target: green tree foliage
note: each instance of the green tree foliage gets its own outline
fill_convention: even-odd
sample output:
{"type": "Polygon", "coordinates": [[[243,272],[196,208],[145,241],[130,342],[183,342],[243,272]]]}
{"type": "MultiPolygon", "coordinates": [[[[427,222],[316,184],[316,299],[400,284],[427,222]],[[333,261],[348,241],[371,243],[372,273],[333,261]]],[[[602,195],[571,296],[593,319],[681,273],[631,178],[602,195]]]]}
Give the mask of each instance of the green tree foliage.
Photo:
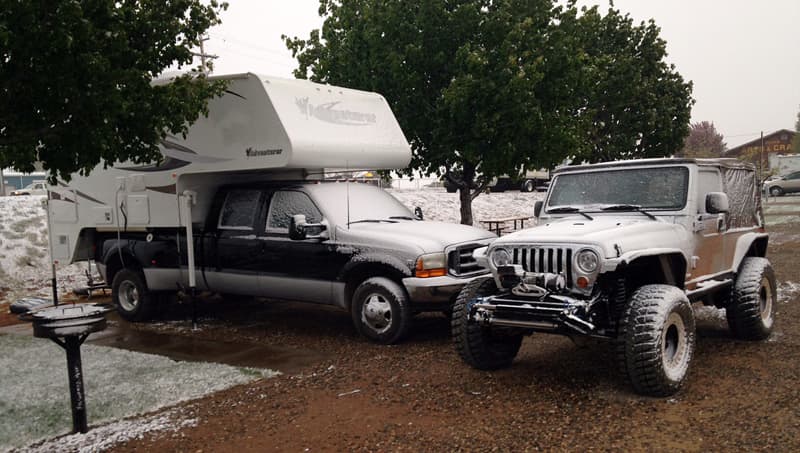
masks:
{"type": "Polygon", "coordinates": [[[693,123],[690,128],[689,134],[685,139],[683,147],[678,155],[683,157],[700,158],[721,157],[723,153],[727,150],[726,144],[723,140],[723,136],[717,131],[713,123],[706,121],[693,123]]]}
{"type": "Polygon", "coordinates": [[[471,202],[493,177],[526,169],[551,167],[569,157],[592,161],[622,157],[640,157],[671,154],[679,148],[688,127],[690,87],[662,61],[664,44],[655,25],[634,27],[629,19],[612,10],[602,18],[595,9],[579,11],[572,2],[563,8],[551,0],[432,0],[424,2],[397,0],[320,0],[320,13],[325,19],[321,32],[314,29],[308,39],[283,37],[299,64],[295,76],[312,80],[380,92],[388,99],[413,148],[412,168],[427,174],[443,174],[459,187],[462,223],[472,224],[471,202]]]}
{"type": "Polygon", "coordinates": [[[4,100],[0,105],[0,164],[31,172],[34,161],[40,161],[52,178],[67,178],[74,172],[87,173],[102,161],[108,165],[118,160],[151,161],[159,159],[158,144],[167,133],[185,133],[189,124],[206,111],[207,100],[224,91],[224,83],[207,81],[199,67],[167,84],[151,84],[152,79],[174,64],[180,67],[192,64],[191,49],[198,45],[202,33],[219,22],[218,14],[228,5],[198,0],[137,0],[125,1],[103,0],[90,1],[56,0],[48,2],[0,0],[0,91],[4,100]]]}

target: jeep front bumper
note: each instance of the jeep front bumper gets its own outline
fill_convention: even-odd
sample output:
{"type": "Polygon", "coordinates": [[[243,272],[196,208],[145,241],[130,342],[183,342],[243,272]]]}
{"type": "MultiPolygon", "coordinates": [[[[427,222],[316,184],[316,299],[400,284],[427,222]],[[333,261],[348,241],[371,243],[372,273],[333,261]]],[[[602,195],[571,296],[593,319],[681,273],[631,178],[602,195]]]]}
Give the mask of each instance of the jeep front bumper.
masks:
{"type": "Polygon", "coordinates": [[[469,317],[470,321],[489,326],[510,327],[567,334],[597,335],[595,325],[588,320],[586,314],[591,301],[586,301],[566,296],[550,294],[535,299],[508,294],[503,294],[476,299],[469,304],[469,317]]]}

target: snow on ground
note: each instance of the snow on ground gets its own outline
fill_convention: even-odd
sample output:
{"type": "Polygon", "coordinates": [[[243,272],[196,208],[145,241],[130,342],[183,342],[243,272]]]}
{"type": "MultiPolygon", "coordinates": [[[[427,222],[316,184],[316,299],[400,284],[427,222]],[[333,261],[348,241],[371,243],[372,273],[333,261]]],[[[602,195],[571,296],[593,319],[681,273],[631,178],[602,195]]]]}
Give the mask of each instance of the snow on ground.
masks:
{"type": "Polygon", "coordinates": [[[778,303],[788,303],[796,299],[797,296],[800,295],[800,283],[789,281],[779,283],[778,288],[778,303]]]}
{"type": "MultiPolygon", "coordinates": [[[[165,357],[85,344],[81,349],[87,402],[88,420],[90,427],[115,420],[149,412],[257,379],[277,375],[274,371],[241,368],[211,363],[179,362],[165,357]]],[[[0,412],[0,450],[28,445],[39,440],[52,438],[69,432],[72,427],[67,377],[65,353],[60,347],[48,340],[38,339],[23,335],[0,335],[0,412]]],[[[177,412],[171,412],[156,419],[147,418],[110,425],[104,429],[102,439],[122,438],[132,425],[144,424],[154,429],[161,427],[173,429],[191,421],[177,412]]],[[[70,436],[64,440],[56,439],[45,451],[75,450],[98,440],[96,436],[70,436]]]]}
{"type": "MultiPolygon", "coordinates": [[[[419,190],[403,189],[394,189],[388,191],[410,209],[421,207],[425,220],[432,220],[455,223],[460,223],[460,205],[458,193],[448,193],[442,188],[424,188],[419,190]]],[[[535,201],[544,199],[544,193],[535,192],[529,193],[523,193],[516,191],[481,194],[472,203],[474,222],[476,226],[480,225],[479,220],[502,218],[514,216],[533,216],[533,207],[535,201]]]]}

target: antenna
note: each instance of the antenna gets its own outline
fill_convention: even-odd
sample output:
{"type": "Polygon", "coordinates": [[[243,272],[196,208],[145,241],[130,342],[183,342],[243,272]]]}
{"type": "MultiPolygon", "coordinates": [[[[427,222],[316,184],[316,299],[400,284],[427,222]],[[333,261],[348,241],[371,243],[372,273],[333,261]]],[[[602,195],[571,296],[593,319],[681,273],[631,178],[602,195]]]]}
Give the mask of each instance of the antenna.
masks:
{"type": "Polygon", "coordinates": [[[346,180],[346,193],[347,215],[347,225],[348,231],[350,228],[350,208],[349,185],[349,181],[350,177],[349,172],[349,161],[346,161],[346,173],[348,176],[346,180]]]}

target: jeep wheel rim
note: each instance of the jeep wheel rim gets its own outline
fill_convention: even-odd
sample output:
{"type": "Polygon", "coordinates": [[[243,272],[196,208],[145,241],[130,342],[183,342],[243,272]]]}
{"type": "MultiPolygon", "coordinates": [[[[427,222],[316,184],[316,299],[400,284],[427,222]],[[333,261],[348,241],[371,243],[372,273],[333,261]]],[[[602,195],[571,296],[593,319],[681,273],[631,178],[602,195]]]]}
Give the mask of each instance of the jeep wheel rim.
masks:
{"type": "Polygon", "coordinates": [[[773,294],[772,289],[767,278],[763,277],[761,282],[761,286],[759,292],[759,309],[762,322],[764,327],[768,328],[772,326],[773,320],[772,314],[773,302],[773,294]]]}
{"type": "Polygon", "coordinates": [[[671,379],[676,381],[681,380],[687,368],[689,356],[687,336],[684,322],[681,316],[675,312],[671,312],[662,330],[661,351],[662,361],[665,373],[671,379]]]}
{"type": "Polygon", "coordinates": [[[135,284],[126,280],[120,284],[118,292],[118,302],[121,308],[127,312],[130,312],[135,310],[139,303],[139,295],[135,284]]]}
{"type": "Polygon", "coordinates": [[[363,305],[361,318],[363,323],[376,333],[381,335],[390,329],[392,321],[392,314],[391,305],[387,299],[381,294],[374,293],[369,295],[363,305]]]}

